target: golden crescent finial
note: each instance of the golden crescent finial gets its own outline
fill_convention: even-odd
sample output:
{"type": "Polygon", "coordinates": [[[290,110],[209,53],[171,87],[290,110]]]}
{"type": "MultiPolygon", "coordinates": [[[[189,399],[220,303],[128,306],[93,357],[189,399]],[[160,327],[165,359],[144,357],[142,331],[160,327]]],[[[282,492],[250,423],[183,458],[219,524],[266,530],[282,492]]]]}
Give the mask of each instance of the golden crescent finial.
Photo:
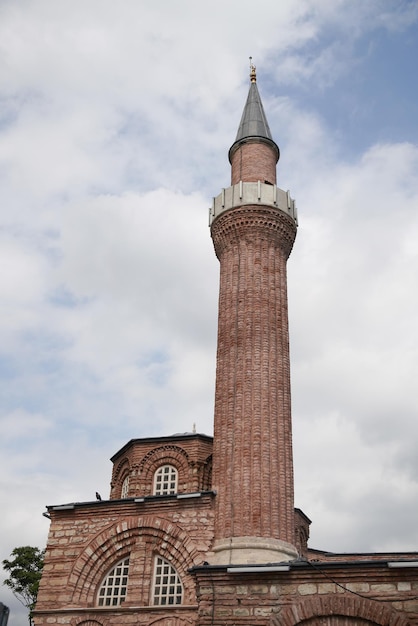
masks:
{"type": "Polygon", "coordinates": [[[251,83],[255,83],[256,81],[256,67],[252,62],[252,58],[251,56],[249,57],[250,63],[250,77],[251,83]]]}

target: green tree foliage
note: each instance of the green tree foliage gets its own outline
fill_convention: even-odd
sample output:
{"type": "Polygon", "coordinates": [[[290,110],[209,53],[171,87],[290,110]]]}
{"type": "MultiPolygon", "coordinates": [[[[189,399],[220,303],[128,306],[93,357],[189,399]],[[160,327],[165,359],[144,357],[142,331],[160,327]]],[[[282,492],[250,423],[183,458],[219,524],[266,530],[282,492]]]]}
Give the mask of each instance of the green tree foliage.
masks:
{"type": "Polygon", "coordinates": [[[13,549],[11,556],[11,560],[3,559],[3,568],[10,575],[3,584],[9,587],[15,596],[23,605],[29,609],[29,623],[32,624],[32,612],[35,606],[38,592],[39,584],[41,578],[44,560],[44,552],[38,548],[29,546],[24,546],[13,549]]]}

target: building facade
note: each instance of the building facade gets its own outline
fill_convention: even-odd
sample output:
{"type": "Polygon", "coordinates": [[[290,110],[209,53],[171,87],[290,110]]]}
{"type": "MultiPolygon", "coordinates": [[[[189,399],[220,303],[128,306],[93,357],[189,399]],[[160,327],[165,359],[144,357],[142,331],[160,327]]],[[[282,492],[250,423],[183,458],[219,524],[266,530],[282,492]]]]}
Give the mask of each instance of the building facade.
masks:
{"type": "Polygon", "coordinates": [[[230,149],[231,185],[214,198],[210,213],[211,234],[220,266],[220,280],[214,438],[193,432],[158,438],[133,439],[114,455],[110,499],[50,506],[47,510],[51,520],[43,574],[34,618],[36,626],[60,624],[91,626],[149,625],[168,626],[265,626],[378,624],[382,626],[418,624],[418,554],[333,554],[308,548],[310,519],[294,505],[286,263],[296,237],[297,219],[295,204],[289,193],[276,187],[276,165],[281,154],[271,135],[252,67],[249,92],[235,142],[230,149]]]}

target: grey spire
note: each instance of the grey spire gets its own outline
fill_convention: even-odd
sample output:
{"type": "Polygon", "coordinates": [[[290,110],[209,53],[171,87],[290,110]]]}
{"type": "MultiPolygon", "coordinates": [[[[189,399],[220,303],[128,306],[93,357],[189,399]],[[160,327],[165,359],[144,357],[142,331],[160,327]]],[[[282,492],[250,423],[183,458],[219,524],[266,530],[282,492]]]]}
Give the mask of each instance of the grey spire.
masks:
{"type": "Polygon", "coordinates": [[[235,141],[236,142],[249,137],[260,137],[272,140],[271,132],[266,117],[258,90],[256,82],[251,82],[250,88],[240,123],[235,141]]]}
{"type": "Polygon", "coordinates": [[[239,145],[249,140],[257,140],[271,144],[274,149],[277,150],[277,161],[280,155],[279,147],[273,140],[257,86],[256,80],[255,67],[251,64],[251,75],[250,73],[251,82],[247,100],[242,115],[235,141],[229,151],[229,159],[231,160],[232,155],[239,145]]]}

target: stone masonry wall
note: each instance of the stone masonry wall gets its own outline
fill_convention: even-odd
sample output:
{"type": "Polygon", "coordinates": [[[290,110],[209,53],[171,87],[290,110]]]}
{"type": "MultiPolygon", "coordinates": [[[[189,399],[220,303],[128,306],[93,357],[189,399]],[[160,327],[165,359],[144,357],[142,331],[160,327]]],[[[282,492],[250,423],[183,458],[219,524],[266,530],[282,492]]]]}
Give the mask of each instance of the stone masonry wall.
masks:
{"type": "Polygon", "coordinates": [[[213,538],[213,503],[210,494],[188,500],[179,500],[171,498],[159,498],[154,502],[135,503],[131,500],[113,502],[109,501],[75,506],[73,510],[51,511],[51,526],[48,540],[43,577],[41,582],[35,616],[35,626],[61,623],[78,624],[87,611],[91,619],[94,614],[100,623],[130,624],[134,609],[143,616],[137,623],[150,623],[147,612],[151,612],[154,620],[159,616],[167,616],[167,608],[150,606],[154,556],[158,555],[170,562],[180,575],[184,587],[183,606],[169,609],[169,616],[195,611],[197,603],[195,584],[189,572],[189,568],[203,563],[213,538]],[[117,562],[129,555],[130,559],[129,581],[126,600],[121,606],[111,609],[96,606],[96,594],[105,575],[117,562]],[[114,611],[120,616],[115,618],[114,611]]]}
{"type": "Polygon", "coordinates": [[[353,625],[366,622],[386,626],[399,626],[418,623],[418,571],[392,570],[386,567],[370,566],[342,567],[321,572],[306,566],[302,570],[271,574],[229,574],[225,571],[205,572],[201,569],[195,573],[198,582],[199,604],[199,626],[280,626],[293,626],[300,623],[328,624],[330,616],[348,617],[353,625]]]}

